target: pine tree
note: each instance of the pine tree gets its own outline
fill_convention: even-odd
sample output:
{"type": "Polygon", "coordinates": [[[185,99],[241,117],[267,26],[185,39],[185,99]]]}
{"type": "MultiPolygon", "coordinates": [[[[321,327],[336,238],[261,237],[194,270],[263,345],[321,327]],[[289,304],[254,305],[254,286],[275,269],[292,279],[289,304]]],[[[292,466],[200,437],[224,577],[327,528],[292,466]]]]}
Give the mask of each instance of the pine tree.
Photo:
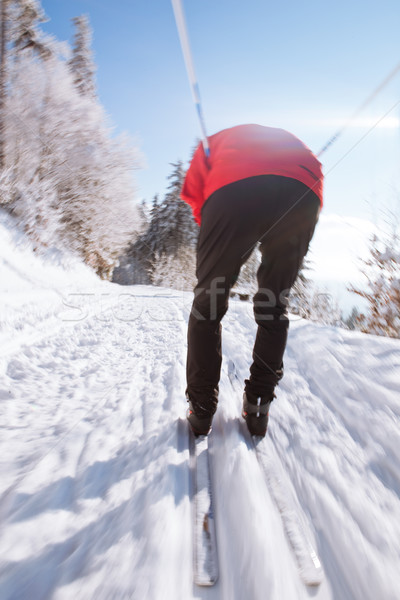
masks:
{"type": "Polygon", "coordinates": [[[148,263],[150,264],[154,262],[156,255],[159,250],[159,241],[161,233],[160,208],[158,197],[156,194],[153,199],[152,207],[150,213],[150,222],[147,230],[142,239],[142,254],[148,263]]]}
{"type": "Polygon", "coordinates": [[[312,312],[313,298],[315,294],[311,280],[307,276],[307,272],[311,271],[311,262],[307,257],[304,258],[296,280],[291,290],[289,298],[289,309],[292,313],[300,316],[309,320],[312,316],[312,312]]]}
{"type": "Polygon", "coordinates": [[[159,235],[157,249],[159,255],[172,255],[176,258],[181,248],[189,246],[194,247],[197,234],[197,229],[193,219],[190,207],[182,201],[180,196],[184,178],[184,173],[182,162],[172,163],[173,170],[168,178],[170,182],[167,193],[158,210],[159,235]]]}
{"type": "Polygon", "coordinates": [[[120,267],[115,274],[115,281],[119,283],[147,283],[183,289],[192,289],[195,282],[195,250],[198,233],[198,227],[194,221],[190,207],[182,201],[180,195],[185,173],[182,166],[182,161],[171,164],[173,169],[168,178],[170,182],[164,200],[160,203],[157,196],[154,197],[152,207],[150,211],[150,220],[147,230],[141,234],[135,243],[131,244],[125,256],[121,258],[120,267]]]}
{"type": "Polygon", "coordinates": [[[160,227],[158,215],[159,205],[157,195],[154,195],[153,202],[146,228],[141,231],[136,241],[130,243],[124,254],[119,257],[119,264],[113,274],[113,282],[124,285],[132,285],[136,284],[149,285],[152,283],[152,274],[159,255],[157,249],[160,227]]]}
{"type": "Polygon", "coordinates": [[[72,53],[72,57],[68,63],[73,75],[74,84],[82,96],[96,97],[95,71],[96,71],[91,49],[92,33],[89,23],[89,19],[85,14],[72,19],[76,29],[74,40],[74,45],[72,53]]]}
{"type": "Polygon", "coordinates": [[[190,207],[182,201],[180,196],[185,173],[181,161],[172,164],[173,170],[168,178],[170,182],[167,193],[162,203],[156,208],[155,218],[151,223],[152,229],[149,246],[154,257],[150,269],[152,282],[159,285],[179,287],[181,289],[192,289],[195,278],[195,249],[198,232],[198,228],[193,219],[190,207]]]}
{"type": "Polygon", "coordinates": [[[140,233],[143,234],[147,229],[149,225],[149,217],[147,205],[145,200],[143,199],[139,205],[138,205],[137,209],[140,222],[140,233]]]}

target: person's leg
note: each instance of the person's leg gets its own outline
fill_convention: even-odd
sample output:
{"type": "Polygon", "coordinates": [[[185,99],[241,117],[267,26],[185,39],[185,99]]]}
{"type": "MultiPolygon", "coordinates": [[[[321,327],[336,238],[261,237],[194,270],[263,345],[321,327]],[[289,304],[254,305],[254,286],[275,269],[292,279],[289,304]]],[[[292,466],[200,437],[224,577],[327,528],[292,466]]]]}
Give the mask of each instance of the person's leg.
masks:
{"type": "Polygon", "coordinates": [[[287,292],[293,284],[313,233],[319,208],[319,200],[306,186],[292,179],[276,176],[260,176],[236,182],[222,188],[210,197],[203,209],[197,256],[197,284],[188,328],[187,391],[188,399],[204,418],[214,413],[217,405],[221,362],[221,320],[228,307],[229,292],[237,277],[241,266],[246,261],[257,242],[261,240],[262,263],[258,273],[259,290],[254,299],[255,313],[258,328],[249,380],[246,380],[246,392],[257,397],[271,394],[282,373],[282,359],[286,343],[288,323],[286,315],[287,292]]]}
{"type": "Polygon", "coordinates": [[[247,217],[246,201],[249,196],[248,187],[241,181],[220,189],[209,198],[202,212],[202,220],[197,251],[197,266],[196,273],[198,281],[194,292],[195,296],[189,321],[188,332],[187,377],[187,395],[194,404],[207,412],[214,412],[217,404],[222,355],[221,350],[221,320],[228,307],[229,292],[236,280],[241,266],[248,257],[257,240],[258,232],[251,219],[247,217]]]}
{"type": "Polygon", "coordinates": [[[253,353],[253,363],[250,369],[250,376],[245,385],[246,394],[254,398],[273,399],[273,391],[283,374],[283,357],[286,345],[289,323],[287,315],[288,294],[297,276],[312,237],[318,217],[320,203],[316,195],[303,184],[293,179],[281,178],[281,189],[277,196],[273,221],[267,230],[262,234],[260,246],[262,261],[257,274],[259,290],[254,297],[254,313],[258,328],[253,353]]]}

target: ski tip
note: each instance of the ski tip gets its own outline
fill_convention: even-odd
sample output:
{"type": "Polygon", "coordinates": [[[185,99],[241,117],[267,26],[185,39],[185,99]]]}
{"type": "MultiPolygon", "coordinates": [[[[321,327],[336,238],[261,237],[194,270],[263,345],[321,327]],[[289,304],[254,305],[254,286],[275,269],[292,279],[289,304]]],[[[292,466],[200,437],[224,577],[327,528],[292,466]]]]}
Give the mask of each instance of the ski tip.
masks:
{"type": "Polygon", "coordinates": [[[313,549],[310,553],[310,560],[313,562],[307,566],[303,566],[300,570],[300,574],[303,581],[305,585],[312,587],[318,587],[322,582],[324,578],[324,573],[323,568],[318,556],[313,549]]]}
{"type": "Polygon", "coordinates": [[[311,587],[315,588],[320,586],[323,580],[324,579],[322,569],[320,573],[311,573],[303,572],[301,573],[301,577],[303,582],[307,587],[311,587]]]}
{"type": "Polygon", "coordinates": [[[217,582],[218,580],[218,576],[216,575],[211,578],[207,579],[199,578],[195,578],[194,581],[195,585],[199,587],[210,587],[214,586],[217,582]]]}

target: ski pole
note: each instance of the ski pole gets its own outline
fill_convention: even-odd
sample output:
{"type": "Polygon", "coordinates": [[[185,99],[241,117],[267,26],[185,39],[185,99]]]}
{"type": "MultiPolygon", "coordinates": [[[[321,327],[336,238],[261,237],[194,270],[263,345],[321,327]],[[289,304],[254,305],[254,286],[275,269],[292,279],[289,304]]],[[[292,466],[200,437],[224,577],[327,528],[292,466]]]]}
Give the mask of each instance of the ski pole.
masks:
{"type": "Polygon", "coordinates": [[[185,19],[181,0],[171,0],[183,54],[187,72],[192,93],[200,124],[202,135],[202,142],[205,154],[208,158],[210,152],[205,124],[200,98],[199,87],[196,78],[189,41],[185,19]]]}

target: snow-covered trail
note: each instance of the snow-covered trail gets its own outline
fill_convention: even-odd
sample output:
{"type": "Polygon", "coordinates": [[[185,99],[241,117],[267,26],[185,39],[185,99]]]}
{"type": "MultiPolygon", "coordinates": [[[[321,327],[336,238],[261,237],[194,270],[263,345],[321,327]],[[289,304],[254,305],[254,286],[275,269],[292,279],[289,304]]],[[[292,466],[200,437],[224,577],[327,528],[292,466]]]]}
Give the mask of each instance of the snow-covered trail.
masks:
{"type": "Polygon", "coordinates": [[[77,322],[73,328],[70,321],[50,332],[39,342],[7,357],[4,366],[6,387],[2,389],[4,416],[1,439],[2,471],[8,476],[0,478],[3,491],[0,512],[2,524],[0,596],[14,598],[68,597],[73,593],[85,598],[102,594],[106,597],[163,597],[162,591],[169,580],[172,589],[179,590],[183,580],[175,566],[190,552],[190,543],[184,531],[190,518],[186,513],[189,506],[187,472],[187,448],[182,447],[183,435],[179,420],[184,354],[182,341],[184,324],[176,315],[174,300],[166,304],[164,314],[162,299],[141,297],[134,310],[130,307],[130,321],[121,312],[121,298],[116,293],[113,306],[77,322]],[[163,566],[163,577],[150,577],[153,561],[163,566]],[[160,531],[161,515],[172,514],[160,531]]]}
{"type": "MultiPolygon", "coordinates": [[[[359,599],[366,598],[393,599],[398,597],[400,553],[400,474],[398,456],[400,444],[400,345],[398,341],[311,324],[300,320],[292,322],[285,360],[285,376],[279,388],[278,398],[271,409],[269,436],[305,510],[309,514],[316,531],[319,551],[334,598],[359,599]]],[[[242,361],[244,375],[247,367],[240,351],[241,346],[248,347],[251,343],[251,321],[243,328],[244,339],[238,343],[237,333],[228,336],[226,354],[237,362],[242,361]]]]}
{"type": "Polygon", "coordinates": [[[219,407],[211,438],[220,567],[220,578],[215,588],[201,589],[192,585],[192,545],[188,441],[185,419],[185,337],[191,294],[146,287],[121,288],[109,284],[88,295],[68,296],[67,302],[53,299],[52,310],[20,330],[19,338],[2,349],[0,391],[0,597],[6,599],[119,598],[160,600],[197,598],[229,600],[290,599],[396,600],[400,582],[400,474],[396,456],[399,445],[400,389],[400,343],[294,321],[286,358],[286,373],[272,410],[268,443],[277,455],[315,529],[315,539],[327,577],[319,589],[306,588],[301,581],[275,505],[270,496],[257,461],[241,432],[240,395],[232,388],[227,372],[231,362],[243,379],[249,366],[254,330],[251,305],[234,301],[224,322],[224,359],[219,407]]]}

